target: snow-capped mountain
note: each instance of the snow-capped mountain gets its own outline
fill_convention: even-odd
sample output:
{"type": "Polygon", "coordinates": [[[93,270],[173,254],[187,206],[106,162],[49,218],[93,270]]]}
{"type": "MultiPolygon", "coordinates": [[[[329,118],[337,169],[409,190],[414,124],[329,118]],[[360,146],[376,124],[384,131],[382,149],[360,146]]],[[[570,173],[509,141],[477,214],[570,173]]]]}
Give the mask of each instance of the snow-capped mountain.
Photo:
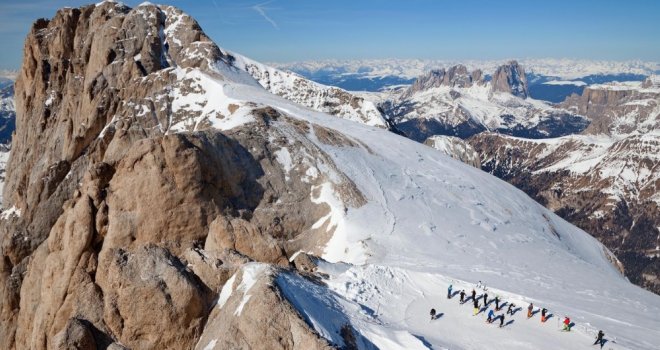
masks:
{"type": "Polygon", "coordinates": [[[96,5],[59,10],[52,20],[38,19],[27,38],[24,62],[16,84],[17,128],[7,172],[5,209],[0,220],[0,303],[0,347],[5,349],[88,348],[303,349],[355,348],[360,349],[530,349],[580,348],[591,345],[596,330],[604,329],[611,349],[654,349],[660,336],[660,297],[629,283],[620,273],[615,256],[591,236],[553,214],[513,186],[428,147],[386,130],[314,110],[266,90],[233,56],[212,43],[193,19],[173,7],[143,4],[133,9],[107,0],[96,5]],[[484,322],[483,312],[474,317],[471,308],[446,297],[446,286],[469,290],[480,280],[487,282],[489,294],[524,309],[530,301],[554,314],[546,323],[524,317],[521,311],[507,317],[502,329],[484,322]],[[572,333],[559,333],[558,319],[568,314],[575,324],[572,333]],[[430,308],[440,311],[437,318],[430,321],[430,308]],[[70,43],[71,50],[61,50],[61,43],[70,43]]]}
{"type": "MultiPolygon", "coordinates": [[[[358,75],[365,78],[398,77],[412,79],[434,69],[447,69],[462,63],[470,70],[481,69],[488,75],[493,74],[497,68],[507,63],[510,60],[434,60],[412,59],[369,59],[367,60],[328,60],[282,63],[270,63],[274,67],[299,73],[306,76],[321,72],[338,76],[343,75],[358,75]]],[[[628,61],[616,61],[563,59],[549,58],[545,59],[517,59],[530,73],[570,80],[592,75],[628,74],[651,75],[660,72],[660,62],[647,62],[634,60],[628,61]]]]}
{"type": "Polygon", "coordinates": [[[541,101],[528,98],[527,84],[524,70],[517,62],[513,61],[498,68],[490,81],[485,80],[480,70],[468,72],[467,67],[462,65],[455,66],[448,69],[434,70],[419,77],[413,84],[391,100],[381,104],[383,109],[397,129],[408,137],[421,142],[432,135],[450,135],[464,138],[485,131],[497,131],[502,133],[533,138],[554,137],[579,132],[588,126],[588,120],[565,109],[557,108],[541,101]]]}
{"type": "Polygon", "coordinates": [[[627,275],[631,280],[656,292],[660,292],[660,284],[657,277],[660,273],[660,173],[660,93],[656,78],[652,77],[643,83],[635,82],[589,86],[581,96],[575,96],[564,102],[563,106],[590,117],[592,123],[582,134],[542,140],[529,140],[494,134],[479,134],[468,141],[480,153],[482,168],[514,184],[563,217],[589,232],[614,251],[623,263],[627,275]]]}
{"type": "Polygon", "coordinates": [[[11,140],[11,135],[15,128],[15,117],[14,94],[14,86],[10,83],[1,89],[0,90],[0,144],[9,144],[11,140]]]}
{"type": "MultiPolygon", "coordinates": [[[[15,115],[14,96],[13,81],[7,79],[6,81],[0,83],[0,191],[1,193],[4,186],[6,163],[9,157],[11,137],[12,133],[15,129],[15,115]]],[[[0,194],[0,204],[2,204],[2,194],[0,194]]]]}
{"type": "Polygon", "coordinates": [[[326,86],[304,78],[294,73],[283,71],[270,67],[236,54],[232,54],[235,59],[233,65],[249,73],[265,88],[269,91],[285,98],[316,110],[363,123],[369,125],[387,128],[386,119],[373,103],[339,88],[326,86]]]}
{"type": "MultiPolygon", "coordinates": [[[[491,77],[499,66],[506,65],[507,61],[480,61],[476,60],[456,61],[430,60],[411,60],[391,59],[389,60],[375,60],[300,62],[274,64],[284,70],[292,71],[314,81],[343,88],[352,91],[367,91],[376,92],[403,85],[409,85],[419,76],[432,70],[445,69],[461,64],[471,70],[482,69],[485,77],[491,77]]],[[[574,93],[581,94],[585,85],[605,83],[615,81],[643,81],[647,75],[660,73],[660,64],[655,62],[628,61],[624,62],[559,59],[524,59],[519,60],[527,69],[529,95],[535,99],[558,103],[574,93]]]]}

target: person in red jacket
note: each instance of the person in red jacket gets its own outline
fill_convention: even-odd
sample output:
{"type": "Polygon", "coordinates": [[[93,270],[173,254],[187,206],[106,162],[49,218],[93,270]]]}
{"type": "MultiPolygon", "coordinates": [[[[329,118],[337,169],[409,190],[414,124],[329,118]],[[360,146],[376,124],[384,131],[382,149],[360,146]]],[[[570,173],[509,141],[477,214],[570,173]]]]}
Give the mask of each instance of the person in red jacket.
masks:
{"type": "Polygon", "coordinates": [[[563,323],[563,330],[566,331],[570,331],[571,326],[571,322],[569,317],[567,316],[565,316],[563,323]]]}

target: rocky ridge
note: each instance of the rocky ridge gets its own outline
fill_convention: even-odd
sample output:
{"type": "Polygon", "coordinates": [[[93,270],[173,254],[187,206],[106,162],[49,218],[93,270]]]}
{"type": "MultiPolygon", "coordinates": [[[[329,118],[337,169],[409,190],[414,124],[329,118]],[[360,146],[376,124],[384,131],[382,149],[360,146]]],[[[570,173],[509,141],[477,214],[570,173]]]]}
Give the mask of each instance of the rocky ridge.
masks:
{"type": "Polygon", "coordinates": [[[277,95],[315,110],[369,125],[384,128],[389,128],[388,121],[374,103],[354,94],[338,88],[323,85],[304,78],[294,73],[280,70],[267,66],[237,54],[231,54],[235,59],[232,64],[250,74],[267,90],[277,95]]]}
{"type": "Polygon", "coordinates": [[[576,113],[528,98],[527,85],[524,70],[515,60],[497,68],[491,80],[487,81],[481,70],[468,71],[465,66],[459,65],[446,69],[433,70],[421,76],[407,89],[393,96],[380,105],[396,130],[414,140],[421,142],[434,135],[445,135],[465,138],[486,131],[490,131],[522,137],[535,138],[555,137],[581,131],[588,126],[589,120],[576,113]]]}
{"type": "Polygon", "coordinates": [[[660,91],[648,82],[642,83],[617,83],[587,87],[582,95],[569,98],[563,103],[564,107],[588,116],[593,122],[582,134],[546,140],[528,140],[489,133],[476,135],[467,141],[480,155],[482,169],[512,183],[566,219],[589,232],[615,252],[624,265],[628,277],[635,283],[660,294],[660,208],[660,131],[660,91]]]}
{"type": "MultiPolygon", "coordinates": [[[[320,126],[294,121],[269,107],[222,97],[222,81],[258,85],[251,76],[232,65],[233,58],[210,41],[192,18],[172,7],[143,4],[134,9],[108,1],[96,5],[58,10],[53,19],[36,21],[25,43],[25,59],[16,83],[17,128],[9,161],[0,233],[3,258],[0,263],[1,331],[0,348],[66,348],[83,345],[87,348],[193,348],[203,331],[220,287],[247,262],[254,260],[289,267],[288,256],[300,249],[321,254],[318,250],[329,237],[326,225],[312,226],[329,211],[325,204],[312,202],[324,185],[334,188],[348,207],[362,205],[363,197],[324,153],[309,140],[309,133],[322,142],[359,147],[359,144],[320,126]]],[[[327,343],[305,324],[276,289],[270,294],[259,294],[244,309],[251,315],[252,304],[280,305],[284,331],[297,327],[291,340],[280,339],[275,348],[327,343]]],[[[226,341],[236,341],[235,333],[225,333],[226,341]]],[[[250,322],[271,322],[262,318],[250,322]]]]}

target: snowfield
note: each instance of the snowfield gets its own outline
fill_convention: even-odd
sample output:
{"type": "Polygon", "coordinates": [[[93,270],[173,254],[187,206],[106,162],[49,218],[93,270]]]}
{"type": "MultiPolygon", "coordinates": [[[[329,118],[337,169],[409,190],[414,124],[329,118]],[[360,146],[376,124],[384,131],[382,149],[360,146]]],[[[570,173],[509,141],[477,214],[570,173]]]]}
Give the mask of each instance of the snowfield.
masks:
{"type": "Polygon", "coordinates": [[[558,217],[509,184],[425,146],[384,130],[320,113],[271,94],[256,86],[223,81],[223,94],[232,101],[247,101],[270,106],[289,116],[336,130],[363,144],[355,147],[326,145],[310,133],[308,137],[327,153],[365,196],[368,203],[358,208],[345,206],[329,184],[314,201],[327,203],[332,210],[326,220],[335,231],[322,256],[321,270],[329,275],[326,289],[296,275],[281,275],[276,282],[285,296],[315,330],[335,344],[343,344],[337,335],[342,325],[350,323],[364,339],[357,340],[361,348],[400,349],[428,348],[471,349],[555,349],[589,348],[599,328],[606,332],[607,349],[657,349],[660,338],[660,297],[629,283],[612,263],[614,256],[592,237],[558,217]],[[542,325],[538,315],[528,321],[521,311],[507,320],[503,329],[485,322],[485,311],[473,317],[471,305],[460,306],[457,299],[446,300],[446,289],[450,283],[468,292],[479,279],[487,284],[491,297],[496,295],[525,309],[528,302],[549,309],[553,317],[542,325]],[[571,333],[559,332],[558,320],[565,315],[570,316],[575,325],[571,333]],[[432,322],[429,315],[431,307],[443,315],[432,322]]]}

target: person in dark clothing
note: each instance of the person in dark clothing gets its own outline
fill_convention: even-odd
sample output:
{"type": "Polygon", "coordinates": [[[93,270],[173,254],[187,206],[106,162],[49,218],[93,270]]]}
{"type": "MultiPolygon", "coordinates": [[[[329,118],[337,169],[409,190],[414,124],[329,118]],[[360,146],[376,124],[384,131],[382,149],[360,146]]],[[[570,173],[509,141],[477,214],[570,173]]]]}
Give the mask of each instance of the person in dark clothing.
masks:
{"type": "Polygon", "coordinates": [[[473,301],[476,297],[476,292],[474,288],[471,293],[473,301]]]}
{"type": "Polygon", "coordinates": [[[496,296],[494,300],[495,304],[495,310],[498,311],[500,310],[499,303],[499,296],[496,296]]]}
{"type": "Polygon", "coordinates": [[[462,304],[466,301],[464,299],[465,297],[465,291],[463,290],[461,290],[460,295],[460,304],[462,304]]]}
{"type": "Polygon", "coordinates": [[[504,324],[505,315],[504,317],[503,313],[501,316],[500,314],[500,323],[499,327],[502,328],[504,324]]]}
{"type": "Polygon", "coordinates": [[[484,305],[488,305],[488,294],[486,293],[484,293],[483,297],[483,301],[484,305]]]}
{"type": "Polygon", "coordinates": [[[604,332],[601,330],[599,330],[597,337],[593,345],[594,345],[600,344],[600,346],[602,349],[605,343],[604,336],[604,332]]]}
{"type": "Polygon", "coordinates": [[[511,303],[512,304],[509,304],[506,315],[510,314],[513,315],[514,311],[513,311],[515,307],[515,304],[511,303]]]}
{"type": "Polygon", "coordinates": [[[479,310],[479,304],[477,299],[473,299],[473,307],[474,305],[473,315],[476,316],[478,314],[479,310]]]}
{"type": "Polygon", "coordinates": [[[545,308],[543,308],[541,312],[541,321],[543,324],[546,320],[546,315],[548,310],[545,308]]]}
{"type": "Polygon", "coordinates": [[[435,319],[436,313],[436,311],[433,307],[430,311],[431,320],[435,319]]]}
{"type": "Polygon", "coordinates": [[[533,316],[533,310],[534,308],[533,303],[530,303],[529,307],[528,305],[528,310],[527,317],[530,318],[533,316]]]}

